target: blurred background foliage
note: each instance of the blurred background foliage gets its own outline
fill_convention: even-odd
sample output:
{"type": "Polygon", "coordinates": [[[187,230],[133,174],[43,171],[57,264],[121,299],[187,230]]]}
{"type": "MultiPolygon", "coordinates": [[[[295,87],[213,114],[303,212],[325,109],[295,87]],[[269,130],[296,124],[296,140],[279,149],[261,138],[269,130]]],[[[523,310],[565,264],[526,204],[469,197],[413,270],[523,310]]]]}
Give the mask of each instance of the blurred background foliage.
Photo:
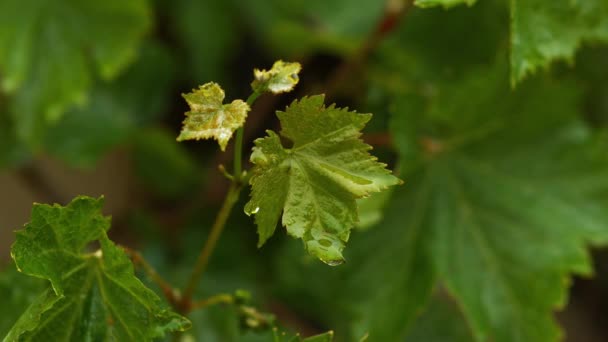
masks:
{"type": "MultiPolygon", "coordinates": [[[[608,48],[600,43],[602,35],[550,37],[583,43],[573,57],[539,64],[537,72],[512,87],[513,63],[509,1],[481,1],[471,6],[419,8],[407,1],[323,0],[194,0],[24,1],[0,0],[0,217],[0,258],[8,261],[11,232],[27,221],[32,201],[66,203],[74,194],[106,195],[113,220],[113,239],[137,249],[167,278],[183,285],[227,187],[216,165],[229,163],[230,152],[220,154],[214,142],[175,143],[186,106],[180,94],[208,81],[220,82],[229,99],[248,97],[253,68],[269,68],[276,59],[302,62],[301,82],[293,94],[259,99],[246,126],[246,144],[278,124],[273,114],[298,96],[327,92],[331,102],[375,115],[364,137],[406,183],[393,193],[367,199],[361,207],[362,223],[346,250],[347,265],[332,269],[310,258],[299,243],[280,234],[258,251],[254,223],[239,210],[234,213],[200,289],[201,294],[230,293],[242,288],[252,293],[256,305],[274,314],[282,325],[306,335],[334,329],[337,341],[357,341],[369,333],[369,341],[534,341],[555,340],[551,310],[564,301],[562,283],[568,272],[590,275],[581,246],[586,240],[602,246],[608,239],[608,166],[605,129],[608,122],[608,48]],[[471,204],[469,216],[478,218],[498,263],[491,267],[470,243],[461,207],[471,204]],[[501,291],[515,291],[523,317],[501,291]],[[450,192],[451,176],[465,190],[461,198],[450,192]],[[516,180],[490,176],[487,165],[516,180]],[[481,161],[478,169],[470,167],[470,160],[481,161]],[[492,219],[486,212],[503,211],[492,219]]],[[[608,254],[595,250],[596,278],[575,280],[569,307],[558,316],[569,341],[605,341],[608,294],[608,254]]],[[[188,333],[198,341],[267,341],[269,332],[243,330],[237,309],[219,306],[192,314],[193,330],[188,333]]],[[[0,276],[0,295],[8,301],[0,310],[0,337],[32,299],[27,290],[41,285],[8,267],[0,276]]],[[[608,22],[608,11],[579,19],[584,22],[608,22]]],[[[419,1],[422,5],[449,1],[419,1]]],[[[544,21],[535,19],[540,31],[544,21]]]]}

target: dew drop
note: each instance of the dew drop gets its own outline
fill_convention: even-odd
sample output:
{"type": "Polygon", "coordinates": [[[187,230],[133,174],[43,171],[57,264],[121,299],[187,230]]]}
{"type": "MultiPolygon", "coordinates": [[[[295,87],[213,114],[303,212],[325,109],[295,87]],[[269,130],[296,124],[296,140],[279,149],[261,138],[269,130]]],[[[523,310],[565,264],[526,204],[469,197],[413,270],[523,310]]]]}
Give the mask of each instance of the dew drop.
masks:
{"type": "Polygon", "coordinates": [[[330,266],[337,266],[341,265],[346,261],[342,259],[337,259],[335,260],[321,260],[325,263],[330,266]]]}

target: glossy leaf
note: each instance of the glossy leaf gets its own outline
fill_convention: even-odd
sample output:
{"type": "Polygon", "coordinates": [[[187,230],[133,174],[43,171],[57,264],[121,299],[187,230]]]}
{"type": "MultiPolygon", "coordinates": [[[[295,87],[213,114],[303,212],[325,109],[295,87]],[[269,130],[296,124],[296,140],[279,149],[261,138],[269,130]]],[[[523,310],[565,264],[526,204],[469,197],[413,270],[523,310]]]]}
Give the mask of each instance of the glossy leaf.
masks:
{"type": "Polygon", "coordinates": [[[283,112],[277,113],[282,125],[281,135],[293,142],[292,148],[285,148],[277,134],[269,130],[267,137],[256,140],[251,160],[255,165],[250,183],[252,187],[251,198],[245,209],[248,214],[255,214],[260,246],[273,234],[280,217],[289,234],[304,241],[306,249],[312,254],[328,264],[339,264],[345,261],[341,253],[348,239],[351,229],[358,220],[356,199],[365,197],[399,183],[399,179],[395,177],[368,152],[372,148],[359,139],[361,130],[371,118],[371,114],[359,114],[332,106],[324,107],[324,96],[318,95],[295,101],[283,112]]]}
{"type": "Polygon", "coordinates": [[[243,125],[250,109],[248,105],[242,100],[235,100],[229,104],[223,104],[225,93],[217,83],[208,83],[189,93],[182,95],[189,105],[191,110],[187,112],[181,133],[177,139],[177,141],[207,139],[212,138],[217,140],[223,152],[234,132],[243,125]]]}
{"type": "Polygon", "coordinates": [[[292,91],[300,79],[298,75],[301,69],[301,65],[296,62],[284,62],[280,60],[273,64],[273,67],[269,70],[264,70],[254,69],[254,76],[255,78],[251,85],[252,89],[257,93],[270,92],[276,94],[292,91]]]}
{"type": "Polygon", "coordinates": [[[63,341],[86,340],[128,340],[147,341],[164,336],[167,332],[183,330],[189,327],[189,322],[184,318],[164,308],[158,296],[142,284],[133,274],[133,265],[123,250],[112,243],[107,236],[111,220],[100,213],[104,200],[85,197],[78,197],[67,206],[35,204],[32,214],[32,221],[22,230],[17,232],[17,237],[12,249],[12,255],[19,270],[28,275],[49,280],[51,284],[30,306],[7,335],[6,341],[31,341],[44,340],[63,341]],[[95,240],[102,247],[95,251],[86,249],[95,240]]]}

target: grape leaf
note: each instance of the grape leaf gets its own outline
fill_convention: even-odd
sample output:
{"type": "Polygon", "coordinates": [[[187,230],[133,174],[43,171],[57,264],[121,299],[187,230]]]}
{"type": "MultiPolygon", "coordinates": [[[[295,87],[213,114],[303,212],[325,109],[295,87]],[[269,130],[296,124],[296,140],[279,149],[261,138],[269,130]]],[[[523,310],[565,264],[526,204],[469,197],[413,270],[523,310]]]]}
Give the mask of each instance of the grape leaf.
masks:
{"type": "Polygon", "coordinates": [[[456,306],[445,298],[436,296],[429,304],[425,311],[419,316],[409,330],[404,342],[443,342],[447,341],[454,342],[473,342],[474,340],[469,328],[464,318],[456,306]]]}
{"type": "Polygon", "coordinates": [[[3,269],[0,273],[0,297],[3,300],[0,309],[0,338],[5,336],[18,319],[21,313],[27,309],[31,302],[33,302],[36,298],[46,287],[43,280],[29,277],[18,272],[12,264],[11,266],[3,269]]]}
{"type": "Polygon", "coordinates": [[[47,126],[43,135],[44,147],[47,152],[71,165],[82,167],[92,167],[109,149],[127,141],[166,110],[168,103],[168,95],[175,69],[174,61],[166,48],[157,43],[145,43],[139,51],[139,59],[134,63],[119,77],[111,82],[99,82],[91,91],[89,101],[85,106],[68,110],[59,121],[47,126]]]}
{"type": "Polygon", "coordinates": [[[57,119],[71,105],[84,102],[92,79],[91,64],[93,64],[103,79],[112,79],[134,59],[138,43],[150,24],[149,9],[145,0],[124,1],[114,0],[100,2],[92,0],[76,1],[60,0],[50,4],[44,0],[7,0],[0,3],[0,60],[0,69],[3,73],[2,87],[5,91],[14,94],[12,111],[18,135],[23,140],[33,142],[40,121],[57,119]]]}
{"type": "Polygon", "coordinates": [[[239,1],[239,5],[247,15],[246,20],[251,22],[251,29],[255,31],[255,36],[260,38],[268,47],[274,51],[273,55],[278,55],[293,58],[310,55],[320,51],[346,56],[356,51],[364,40],[375,27],[385,8],[385,2],[361,0],[270,0],[261,2],[254,0],[239,1]]]}
{"type": "Polygon", "coordinates": [[[572,61],[577,48],[584,42],[595,41],[601,41],[608,42],[608,2],[604,0],[587,0],[583,1],[557,0],[549,2],[541,0],[512,0],[511,5],[511,64],[512,70],[511,75],[513,83],[520,81],[528,74],[532,73],[538,68],[546,67],[552,61],[558,59],[566,59],[572,61]]]}
{"type": "Polygon", "coordinates": [[[273,328],[271,338],[266,341],[273,342],[332,342],[334,335],[333,331],[328,331],[328,332],[305,338],[301,338],[300,334],[296,334],[295,336],[289,337],[287,333],[283,332],[279,332],[278,328],[273,328]]]}
{"type": "Polygon", "coordinates": [[[131,262],[123,250],[112,243],[106,235],[111,220],[100,213],[104,200],[85,197],[78,197],[65,207],[35,204],[32,213],[32,221],[26,225],[25,229],[17,232],[16,241],[12,248],[12,255],[19,270],[29,275],[49,280],[51,284],[45,292],[28,308],[8,334],[5,340],[51,340],[56,341],[91,340],[128,340],[147,341],[161,337],[167,332],[187,329],[190,323],[184,318],[164,308],[159,297],[145,286],[134,276],[131,262]],[[99,242],[101,249],[88,254],[84,249],[93,241],[99,242]]]}
{"type": "Polygon", "coordinates": [[[287,63],[280,60],[274,63],[272,69],[267,71],[265,70],[254,69],[254,76],[255,78],[251,85],[252,89],[257,93],[270,92],[277,94],[285,92],[291,92],[299,81],[298,75],[301,69],[301,65],[296,62],[287,63]]]}
{"type": "Polygon", "coordinates": [[[246,213],[255,215],[260,247],[273,234],[280,216],[289,234],[304,241],[306,249],[312,254],[328,264],[341,264],[344,260],[341,252],[353,226],[358,220],[356,199],[365,197],[399,183],[399,179],[394,176],[368,152],[372,148],[360,140],[360,131],[371,118],[371,114],[360,114],[331,106],[325,107],[323,94],[293,102],[285,111],[277,113],[282,126],[281,135],[294,143],[291,148],[284,148],[278,135],[272,131],[268,131],[268,136],[256,140],[251,160],[255,165],[250,183],[252,187],[251,198],[245,209],[246,213]]]}
{"type": "Polygon", "coordinates": [[[225,93],[218,84],[211,82],[199,87],[199,89],[187,94],[182,95],[186,100],[191,110],[186,115],[182,130],[177,140],[179,141],[195,139],[204,139],[213,138],[217,140],[222,151],[224,151],[228,142],[235,131],[243,125],[250,109],[248,105],[242,100],[235,100],[229,104],[223,104],[225,93]]]}
{"type": "MultiPolygon", "coordinates": [[[[563,59],[572,62],[577,48],[585,42],[608,41],[608,2],[601,0],[574,1],[568,0],[558,0],[549,2],[541,0],[514,0],[510,2],[511,20],[510,24],[511,36],[511,49],[510,53],[511,63],[511,84],[516,84],[540,68],[546,68],[555,60],[563,59]]],[[[431,7],[442,6],[448,8],[461,4],[473,5],[477,0],[416,0],[415,4],[420,7],[431,7]]]]}
{"type": "Polygon", "coordinates": [[[515,92],[510,92],[507,69],[498,67],[490,70],[483,69],[465,78],[439,85],[436,92],[430,94],[427,102],[413,101],[407,95],[399,94],[392,129],[398,150],[410,161],[403,171],[412,186],[405,189],[413,194],[421,188],[432,188],[437,190],[414,201],[418,207],[434,209],[424,212],[414,208],[407,216],[420,217],[415,228],[405,226],[404,234],[413,229],[421,230],[431,237],[429,258],[438,277],[459,303],[478,341],[555,341],[561,334],[552,316],[552,310],[563,306],[566,300],[569,274],[590,274],[591,264],[585,246],[589,244],[606,244],[608,240],[608,212],[602,209],[601,194],[606,192],[608,163],[605,153],[599,154],[588,128],[578,120],[578,95],[575,87],[568,83],[536,78],[525,83],[515,92]]]}
{"type": "Polygon", "coordinates": [[[167,28],[172,30],[174,39],[178,40],[186,55],[185,65],[180,69],[185,71],[184,76],[191,80],[215,81],[231,89],[230,85],[237,77],[238,71],[233,69],[231,62],[236,55],[244,36],[239,25],[234,25],[239,19],[239,4],[228,1],[201,1],[179,0],[156,2],[162,7],[158,10],[171,14],[171,25],[167,28]]]}

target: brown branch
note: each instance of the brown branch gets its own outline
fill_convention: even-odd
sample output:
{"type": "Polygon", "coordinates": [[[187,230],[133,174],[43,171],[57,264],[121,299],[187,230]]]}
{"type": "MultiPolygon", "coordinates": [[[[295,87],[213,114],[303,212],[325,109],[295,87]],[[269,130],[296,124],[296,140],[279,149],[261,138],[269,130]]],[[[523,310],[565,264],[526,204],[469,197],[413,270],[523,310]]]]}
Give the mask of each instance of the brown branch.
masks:
{"type": "Polygon", "coordinates": [[[125,252],[131,259],[134,265],[141,267],[148,277],[155,283],[159,286],[165,297],[173,307],[177,307],[181,301],[181,297],[178,290],[177,290],[158,273],[145,259],[139,252],[124,246],[121,246],[125,252]]]}

